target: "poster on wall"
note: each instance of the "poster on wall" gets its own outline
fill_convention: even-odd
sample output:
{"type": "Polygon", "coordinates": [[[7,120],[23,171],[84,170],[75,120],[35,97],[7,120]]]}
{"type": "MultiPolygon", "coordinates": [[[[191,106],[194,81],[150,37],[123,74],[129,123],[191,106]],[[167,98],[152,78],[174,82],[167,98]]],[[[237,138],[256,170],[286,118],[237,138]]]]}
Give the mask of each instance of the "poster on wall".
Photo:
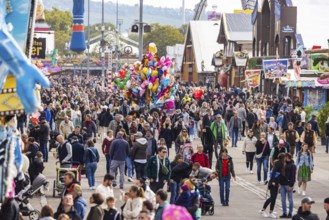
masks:
{"type": "Polygon", "coordinates": [[[313,54],[309,57],[311,57],[311,69],[314,70],[318,70],[320,72],[329,72],[329,69],[328,65],[329,61],[329,54],[325,54],[321,53],[323,54],[313,54]]]}
{"type": "Polygon", "coordinates": [[[261,72],[261,70],[246,70],[245,73],[247,84],[249,87],[254,88],[260,86],[261,72]]]}
{"type": "Polygon", "coordinates": [[[287,76],[288,68],[288,60],[286,59],[279,59],[277,60],[263,60],[263,66],[264,74],[266,79],[271,79],[285,77],[287,76]]]}
{"type": "Polygon", "coordinates": [[[34,38],[33,41],[33,43],[31,57],[34,58],[44,59],[46,55],[46,38],[34,38]]]}

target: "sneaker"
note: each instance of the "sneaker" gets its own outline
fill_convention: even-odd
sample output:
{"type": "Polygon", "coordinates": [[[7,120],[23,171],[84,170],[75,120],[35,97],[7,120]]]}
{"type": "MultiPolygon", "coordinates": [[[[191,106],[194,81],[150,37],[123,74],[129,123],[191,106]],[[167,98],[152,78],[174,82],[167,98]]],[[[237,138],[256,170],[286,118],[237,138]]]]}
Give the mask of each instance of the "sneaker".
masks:
{"type": "Polygon", "coordinates": [[[268,217],[268,214],[264,211],[260,210],[258,213],[262,216],[266,218],[268,217]]]}
{"type": "Polygon", "coordinates": [[[266,179],[264,182],[264,185],[267,185],[268,183],[268,181],[266,179]]]}
{"type": "Polygon", "coordinates": [[[305,191],[302,191],[302,196],[305,196],[306,195],[305,191]]]}
{"type": "Polygon", "coordinates": [[[253,174],[253,172],[254,171],[250,170],[250,174],[253,174]]]}
{"type": "Polygon", "coordinates": [[[276,219],[278,217],[272,213],[269,213],[268,218],[271,218],[276,219]]]}
{"type": "Polygon", "coordinates": [[[287,218],[287,214],[284,213],[284,214],[279,217],[281,218],[287,218]]]}
{"type": "Polygon", "coordinates": [[[132,182],[133,181],[132,178],[129,177],[128,180],[128,182],[132,182]]]}
{"type": "Polygon", "coordinates": [[[292,218],[292,214],[288,214],[287,217],[287,218],[291,219],[292,218]]]}
{"type": "Polygon", "coordinates": [[[112,186],[115,187],[118,185],[115,183],[113,183],[112,186]]]}

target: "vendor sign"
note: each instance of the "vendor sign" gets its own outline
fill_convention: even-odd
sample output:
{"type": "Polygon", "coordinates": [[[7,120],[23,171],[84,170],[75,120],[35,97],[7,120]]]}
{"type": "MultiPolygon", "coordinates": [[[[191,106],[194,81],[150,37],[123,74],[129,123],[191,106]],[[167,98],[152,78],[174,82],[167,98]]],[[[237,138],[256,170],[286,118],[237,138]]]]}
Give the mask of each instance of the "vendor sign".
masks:
{"type": "Polygon", "coordinates": [[[246,70],[245,73],[247,83],[249,87],[254,88],[259,86],[260,85],[261,71],[262,70],[246,70]]]}
{"type": "Polygon", "coordinates": [[[266,80],[267,79],[271,79],[285,77],[287,76],[288,62],[288,60],[286,59],[280,59],[278,60],[263,60],[263,67],[266,80]]]}

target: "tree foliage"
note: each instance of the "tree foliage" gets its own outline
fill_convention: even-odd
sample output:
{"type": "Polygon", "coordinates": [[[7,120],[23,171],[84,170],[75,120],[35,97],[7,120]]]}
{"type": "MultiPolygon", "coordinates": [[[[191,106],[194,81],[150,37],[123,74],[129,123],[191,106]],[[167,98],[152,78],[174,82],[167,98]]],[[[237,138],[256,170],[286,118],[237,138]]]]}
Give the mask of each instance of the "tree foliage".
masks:
{"type": "Polygon", "coordinates": [[[152,26],[152,30],[151,32],[144,35],[144,44],[151,43],[149,42],[154,42],[157,46],[158,52],[159,57],[167,55],[166,54],[166,46],[172,46],[176,44],[180,44],[184,42],[184,37],[178,28],[168,25],[161,25],[157,23],[150,25],[152,26]]]}
{"type": "Polygon", "coordinates": [[[45,18],[46,23],[50,25],[53,31],[54,29],[55,33],[55,47],[58,48],[60,54],[66,54],[66,52],[68,52],[65,44],[69,42],[70,42],[71,33],[72,17],[71,12],[67,11],[63,11],[53,7],[51,10],[45,10],[45,18]]]}

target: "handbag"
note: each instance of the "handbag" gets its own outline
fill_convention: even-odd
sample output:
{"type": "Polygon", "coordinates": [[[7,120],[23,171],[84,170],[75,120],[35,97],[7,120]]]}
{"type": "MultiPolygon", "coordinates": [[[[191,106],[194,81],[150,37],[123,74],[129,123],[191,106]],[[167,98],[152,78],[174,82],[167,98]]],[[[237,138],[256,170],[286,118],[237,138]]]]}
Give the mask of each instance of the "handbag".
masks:
{"type": "Polygon", "coordinates": [[[265,149],[266,145],[266,142],[263,147],[262,152],[260,154],[256,154],[256,156],[255,157],[259,159],[260,158],[261,158],[265,149]]]}
{"type": "Polygon", "coordinates": [[[159,160],[161,168],[161,172],[165,175],[167,175],[169,173],[169,169],[165,166],[163,164],[161,161],[162,160],[159,160]]]}

